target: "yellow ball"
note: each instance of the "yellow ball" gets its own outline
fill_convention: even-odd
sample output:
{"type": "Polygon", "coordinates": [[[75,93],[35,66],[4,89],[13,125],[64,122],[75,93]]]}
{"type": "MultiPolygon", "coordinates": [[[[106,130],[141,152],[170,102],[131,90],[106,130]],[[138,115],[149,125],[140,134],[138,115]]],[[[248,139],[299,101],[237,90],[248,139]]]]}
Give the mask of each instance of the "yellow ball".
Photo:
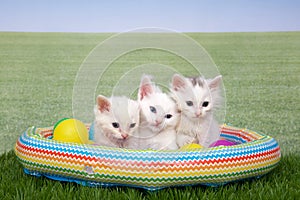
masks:
{"type": "Polygon", "coordinates": [[[187,144],[181,147],[180,149],[184,150],[193,149],[197,149],[202,148],[204,147],[199,144],[193,143],[189,144],[187,144]]]}
{"type": "Polygon", "coordinates": [[[55,124],[53,134],[53,139],[59,141],[75,143],[84,144],[90,144],[91,142],[88,138],[88,131],[84,123],[76,119],[62,119],[55,124]]]}

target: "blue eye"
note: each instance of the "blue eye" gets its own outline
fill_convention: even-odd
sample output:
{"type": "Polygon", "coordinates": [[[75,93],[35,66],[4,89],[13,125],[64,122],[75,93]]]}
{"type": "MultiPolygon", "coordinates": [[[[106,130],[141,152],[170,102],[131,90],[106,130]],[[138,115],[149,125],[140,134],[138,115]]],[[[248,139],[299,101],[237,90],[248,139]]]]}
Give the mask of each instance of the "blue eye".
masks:
{"type": "Polygon", "coordinates": [[[186,101],[186,104],[189,106],[193,106],[193,102],[191,101],[186,101]]]}
{"type": "Polygon", "coordinates": [[[134,128],[136,124],[137,123],[132,123],[131,125],[130,123],[130,128],[134,128]]]}
{"type": "Polygon", "coordinates": [[[113,122],[112,125],[114,128],[119,128],[119,123],[115,122],[113,122]]]}
{"type": "Polygon", "coordinates": [[[151,106],[150,107],[150,111],[154,113],[156,113],[157,112],[155,107],[151,106]]]}

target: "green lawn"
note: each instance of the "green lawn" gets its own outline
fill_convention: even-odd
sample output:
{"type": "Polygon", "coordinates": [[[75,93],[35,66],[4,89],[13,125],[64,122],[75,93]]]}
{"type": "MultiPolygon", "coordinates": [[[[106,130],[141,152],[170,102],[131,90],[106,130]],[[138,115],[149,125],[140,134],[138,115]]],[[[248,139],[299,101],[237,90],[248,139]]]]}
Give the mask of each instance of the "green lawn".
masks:
{"type": "MultiPolygon", "coordinates": [[[[121,187],[109,188],[91,188],[69,183],[63,183],[42,178],[36,178],[25,175],[12,150],[14,144],[18,136],[28,127],[33,125],[42,127],[52,125],[60,118],[72,116],[72,98],[73,86],[77,71],[83,60],[96,45],[110,36],[110,34],[49,33],[0,33],[0,155],[0,171],[1,175],[0,188],[0,199],[90,199],[94,198],[103,199],[300,199],[300,147],[300,100],[300,32],[264,33],[192,33],[188,35],[204,46],[213,59],[224,79],[227,105],[226,114],[226,122],[239,127],[245,127],[274,137],[280,144],[282,151],[282,160],[277,168],[267,175],[259,179],[233,183],[217,188],[199,186],[195,187],[171,188],[152,193],[137,189],[121,187]]],[[[125,55],[114,63],[118,70],[129,62],[133,66],[153,62],[171,65],[184,71],[184,62],[163,52],[150,50],[139,56],[141,52],[125,55]]],[[[114,80],[113,73],[107,72],[106,81],[109,86],[110,80],[114,80]]],[[[108,94],[109,88],[104,91],[100,88],[97,92],[108,94]]]]}

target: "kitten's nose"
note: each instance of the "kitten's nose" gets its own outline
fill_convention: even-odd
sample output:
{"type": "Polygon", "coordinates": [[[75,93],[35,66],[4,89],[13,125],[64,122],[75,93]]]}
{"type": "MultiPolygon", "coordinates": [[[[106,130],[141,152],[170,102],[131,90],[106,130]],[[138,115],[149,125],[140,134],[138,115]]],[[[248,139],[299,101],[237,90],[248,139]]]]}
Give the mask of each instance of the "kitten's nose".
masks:
{"type": "Polygon", "coordinates": [[[123,133],[120,135],[124,138],[122,139],[126,139],[128,136],[128,134],[123,133]]]}
{"type": "Polygon", "coordinates": [[[196,117],[200,117],[202,113],[201,112],[200,110],[199,110],[195,113],[196,117]]]}
{"type": "Polygon", "coordinates": [[[162,120],[155,120],[156,125],[160,125],[162,122],[162,120]]]}

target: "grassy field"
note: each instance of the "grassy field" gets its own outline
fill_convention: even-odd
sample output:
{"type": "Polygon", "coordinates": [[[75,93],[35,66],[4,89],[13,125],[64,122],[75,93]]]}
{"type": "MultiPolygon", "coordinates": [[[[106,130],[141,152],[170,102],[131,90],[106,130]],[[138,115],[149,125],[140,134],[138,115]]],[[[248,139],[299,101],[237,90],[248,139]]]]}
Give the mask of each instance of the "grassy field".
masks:
{"type": "MultiPolygon", "coordinates": [[[[274,137],[280,144],[282,151],[282,160],[277,168],[267,175],[257,180],[234,183],[215,188],[199,186],[195,187],[171,188],[152,193],[141,190],[122,187],[108,188],[91,188],[69,183],[63,183],[42,178],[36,178],[25,175],[12,150],[14,144],[18,136],[28,127],[33,125],[42,127],[52,125],[60,118],[72,116],[72,94],[75,77],[81,63],[91,50],[100,42],[108,38],[109,34],[50,33],[2,33],[0,35],[0,150],[0,171],[1,175],[0,190],[0,199],[90,199],[94,198],[103,199],[300,199],[300,147],[300,101],[300,32],[276,33],[192,33],[188,35],[204,46],[215,62],[224,78],[227,104],[226,115],[226,122],[239,127],[245,127],[274,137]]],[[[125,56],[115,63],[120,66],[130,61],[132,66],[149,62],[155,62],[173,65],[179,69],[184,63],[164,53],[149,50],[145,57],[139,58],[139,51],[132,55],[125,56]]],[[[112,75],[107,75],[108,80],[113,79],[112,75]]]]}

